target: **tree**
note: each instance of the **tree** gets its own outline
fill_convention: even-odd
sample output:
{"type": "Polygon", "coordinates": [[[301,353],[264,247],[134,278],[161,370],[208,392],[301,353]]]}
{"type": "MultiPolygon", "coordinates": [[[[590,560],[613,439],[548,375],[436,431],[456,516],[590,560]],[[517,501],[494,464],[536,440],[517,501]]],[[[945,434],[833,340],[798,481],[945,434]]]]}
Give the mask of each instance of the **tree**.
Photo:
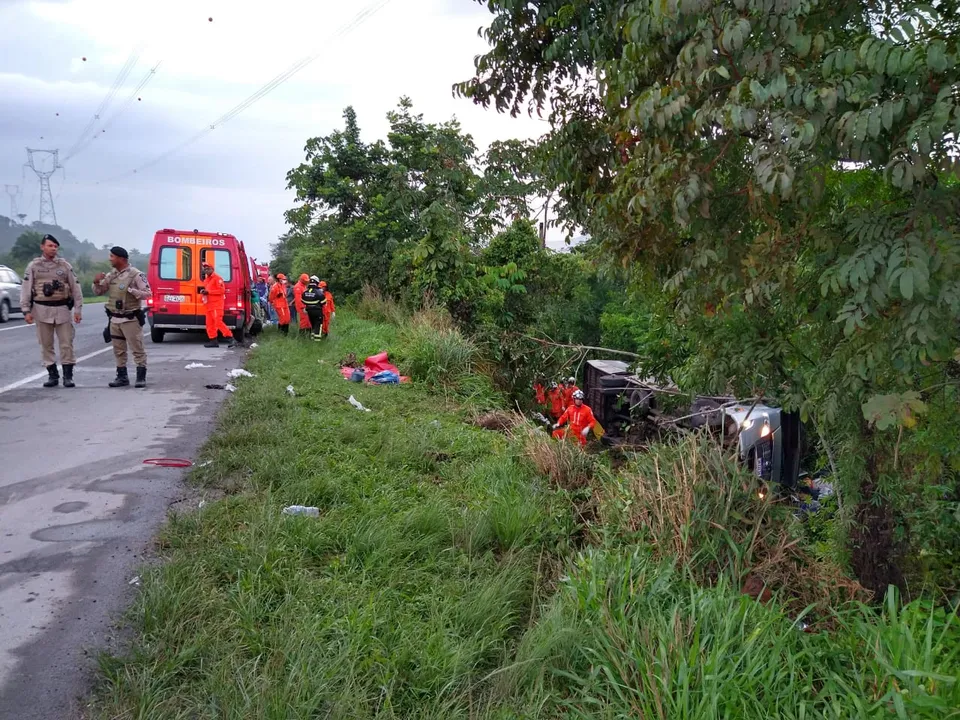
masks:
{"type": "Polygon", "coordinates": [[[897,454],[917,427],[917,416],[935,403],[953,403],[952,395],[932,395],[927,388],[952,382],[947,369],[957,347],[960,312],[960,238],[958,234],[957,133],[960,129],[957,10],[954,4],[848,2],[827,6],[807,0],[686,0],[666,2],[492,0],[489,54],[478,58],[476,77],[457,88],[476,102],[516,114],[528,103],[539,110],[551,102],[551,175],[560,192],[564,220],[585,226],[612,256],[656,279],[675,304],[675,320],[698,347],[674,372],[697,388],[769,394],[800,410],[830,442],[841,446],[843,488],[856,510],[850,520],[852,564],[862,582],[882,595],[889,582],[902,585],[900,535],[911,543],[907,506],[912,481],[897,454]]]}
{"type": "Polygon", "coordinates": [[[37,231],[29,230],[22,233],[17,239],[10,251],[9,256],[14,264],[21,269],[25,267],[30,261],[40,256],[40,246],[43,235],[37,231]]]}

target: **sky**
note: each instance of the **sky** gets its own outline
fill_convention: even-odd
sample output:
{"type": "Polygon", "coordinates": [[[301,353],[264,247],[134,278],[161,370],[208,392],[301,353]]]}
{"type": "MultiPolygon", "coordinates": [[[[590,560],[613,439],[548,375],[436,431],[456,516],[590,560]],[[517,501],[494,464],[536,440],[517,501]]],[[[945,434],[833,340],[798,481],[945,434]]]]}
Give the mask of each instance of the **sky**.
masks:
{"type": "MultiPolygon", "coordinates": [[[[286,173],[302,161],[306,140],[341,128],[343,108],[354,106],[365,141],[386,136],[386,113],[406,94],[427,121],[440,122],[456,117],[482,150],[495,139],[540,137],[549,127],[540,118],[511,118],[452,96],[452,84],[471,78],[474,57],[488,50],[477,30],[489,24],[489,12],[474,0],[274,0],[256,3],[231,0],[45,0],[0,0],[0,184],[21,185],[18,208],[36,221],[39,209],[39,181],[25,166],[26,148],[59,149],[62,169],[51,180],[58,223],[82,239],[148,250],[156,229],[197,229],[234,233],[257,259],[267,260],[270,246],[285,229],[283,212],[293,206],[293,193],[286,189],[286,173]],[[242,113],[186,147],[182,145],[298,61],[319,52],[316,60],[242,113]],[[129,59],[136,63],[91,134],[82,135],[129,59]],[[139,93],[133,91],[159,62],[159,67],[139,93]],[[359,20],[359,13],[380,7],[359,20]]],[[[8,197],[0,195],[0,214],[9,215],[8,197]]],[[[562,247],[560,231],[548,244],[562,247]]]]}

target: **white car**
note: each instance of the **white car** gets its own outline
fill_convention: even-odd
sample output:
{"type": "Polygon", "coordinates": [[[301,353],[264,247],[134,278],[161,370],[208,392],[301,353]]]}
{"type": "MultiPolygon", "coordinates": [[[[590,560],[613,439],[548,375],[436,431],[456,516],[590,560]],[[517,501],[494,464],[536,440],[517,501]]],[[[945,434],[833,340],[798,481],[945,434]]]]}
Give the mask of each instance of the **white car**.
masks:
{"type": "Polygon", "coordinates": [[[0,323],[4,323],[8,321],[12,313],[20,313],[20,295],[22,280],[14,270],[4,265],[0,265],[0,323]]]}

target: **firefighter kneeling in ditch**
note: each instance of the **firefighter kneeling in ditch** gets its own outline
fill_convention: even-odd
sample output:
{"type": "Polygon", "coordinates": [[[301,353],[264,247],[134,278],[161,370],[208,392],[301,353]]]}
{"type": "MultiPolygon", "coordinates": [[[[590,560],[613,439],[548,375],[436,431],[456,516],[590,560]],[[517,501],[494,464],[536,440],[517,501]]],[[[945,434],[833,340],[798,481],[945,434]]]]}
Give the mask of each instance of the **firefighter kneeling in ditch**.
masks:
{"type": "Polygon", "coordinates": [[[584,392],[578,389],[572,393],[573,403],[564,412],[553,427],[553,438],[577,440],[581,446],[585,446],[590,433],[595,427],[599,427],[590,407],[584,404],[584,392]]]}

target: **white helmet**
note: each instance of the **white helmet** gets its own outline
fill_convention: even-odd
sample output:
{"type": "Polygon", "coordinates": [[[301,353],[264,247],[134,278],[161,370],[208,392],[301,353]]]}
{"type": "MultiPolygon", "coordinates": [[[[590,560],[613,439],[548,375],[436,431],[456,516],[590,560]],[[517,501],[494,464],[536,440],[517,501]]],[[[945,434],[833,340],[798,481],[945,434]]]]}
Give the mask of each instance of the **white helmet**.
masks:
{"type": "Polygon", "coordinates": [[[584,394],[582,390],[577,390],[573,392],[572,398],[575,400],[583,400],[584,398],[584,394]]]}
{"type": "Polygon", "coordinates": [[[313,275],[309,277],[310,282],[314,283],[319,284],[319,277],[315,275],[313,275]]]}
{"type": "Polygon", "coordinates": [[[576,378],[571,376],[566,380],[567,384],[574,385],[576,384],[576,378]]]}

